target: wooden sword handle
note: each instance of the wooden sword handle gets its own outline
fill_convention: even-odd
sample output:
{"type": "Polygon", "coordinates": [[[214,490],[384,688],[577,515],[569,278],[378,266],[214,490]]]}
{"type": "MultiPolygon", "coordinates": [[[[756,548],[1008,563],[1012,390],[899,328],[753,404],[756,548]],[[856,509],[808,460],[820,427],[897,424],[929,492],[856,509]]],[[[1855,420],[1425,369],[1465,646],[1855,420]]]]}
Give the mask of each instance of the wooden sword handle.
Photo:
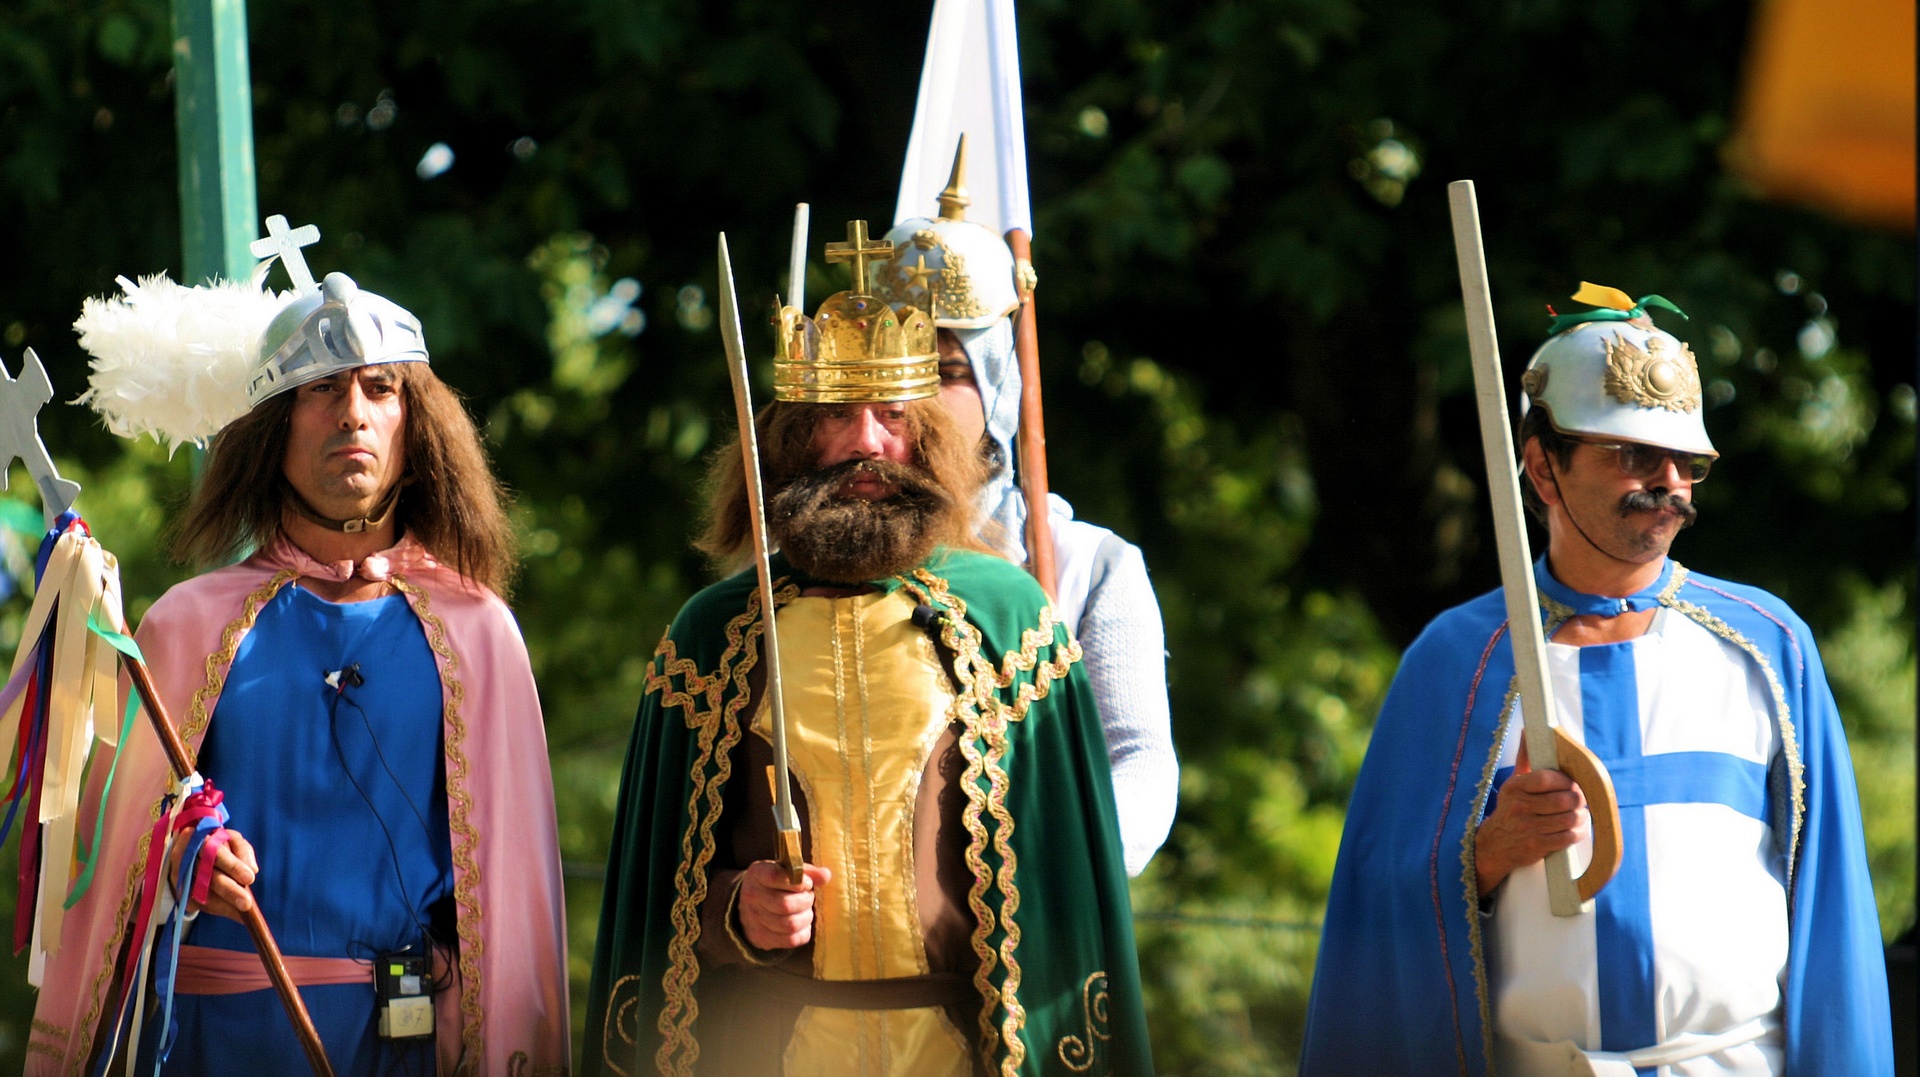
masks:
{"type": "Polygon", "coordinates": [[[1568,735],[1563,728],[1553,728],[1558,748],[1557,768],[1573,780],[1586,797],[1593,835],[1592,858],[1586,870],[1575,882],[1582,902],[1590,901],[1616,873],[1622,862],[1621,826],[1616,794],[1606,767],[1588,748],[1568,735]]]}

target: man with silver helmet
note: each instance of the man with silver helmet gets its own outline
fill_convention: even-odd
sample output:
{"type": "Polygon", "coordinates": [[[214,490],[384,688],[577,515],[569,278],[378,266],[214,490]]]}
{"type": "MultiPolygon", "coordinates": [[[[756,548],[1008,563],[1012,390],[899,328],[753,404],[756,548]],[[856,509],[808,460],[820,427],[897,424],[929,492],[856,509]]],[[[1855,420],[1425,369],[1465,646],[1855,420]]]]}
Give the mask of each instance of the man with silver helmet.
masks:
{"type": "MultiPolygon", "coordinates": [[[[562,1073],[569,1062],[564,929],[553,800],[540,710],[525,646],[502,598],[516,563],[502,492],[463,404],[432,372],[419,319],[338,272],[315,283],[278,217],[262,252],[281,256],[295,285],[251,349],[230,380],[245,388],[213,441],[198,489],[173,533],[180,560],[225,565],[168,590],[143,618],[138,635],[157,685],[205,777],[222,791],[234,823],[204,902],[151,990],[171,997],[143,1016],[138,985],[115,982],[115,958],[128,941],[128,896],[147,862],[147,811],[167,779],[154,738],[128,740],[116,764],[99,859],[102,879],[78,906],[40,997],[28,1072],[77,1073],[92,1058],[133,1057],[168,1074],[304,1073],[308,1063],[236,913],[256,902],[276,935],[336,1073],[562,1073]]],[[[208,325],[213,289],[175,289],[182,324],[208,325]]],[[[114,351],[113,330],[90,303],[82,341],[97,357],[114,351]]]]}
{"type": "MultiPolygon", "coordinates": [[[[992,472],[980,495],[985,541],[1016,562],[1024,562],[1027,503],[1015,481],[1014,443],[1020,423],[1022,376],[1014,345],[1014,317],[1020,305],[1018,270],[1006,240],[966,216],[964,140],[935,217],[903,219],[886,235],[894,254],[878,271],[876,287],[891,299],[930,309],[938,328],[942,401],[987,457],[992,472]]],[[[1140,549],[1110,530],[1076,518],[1066,499],[1050,494],[1050,526],[1056,566],[1056,607],[1082,647],[1107,742],[1129,874],[1138,875],[1165,840],[1177,807],[1179,769],[1171,737],[1163,621],[1140,549]]]]}
{"type": "Polygon", "coordinates": [[[1605,763],[1620,818],[1621,867],[1575,916],[1550,915],[1543,858],[1568,848],[1576,874],[1595,853],[1584,792],[1560,771],[1531,769],[1524,749],[1501,591],[1441,614],[1409,649],[1381,712],[1350,807],[1326,919],[1304,1047],[1302,1073],[1738,1074],[1892,1073],[1891,1034],[1884,964],[1847,744],[1814,642],[1803,622],[1775,595],[1687,570],[1667,555],[1677,533],[1697,520],[1692,494],[1718,458],[1702,422],[1702,389],[1692,351],[1647,315],[1672,303],[1585,283],[1574,298],[1598,309],[1559,316],[1521,381],[1528,400],[1519,438],[1529,506],[1548,528],[1548,552],[1534,567],[1547,643],[1547,673],[1562,728],[1605,763]]]}

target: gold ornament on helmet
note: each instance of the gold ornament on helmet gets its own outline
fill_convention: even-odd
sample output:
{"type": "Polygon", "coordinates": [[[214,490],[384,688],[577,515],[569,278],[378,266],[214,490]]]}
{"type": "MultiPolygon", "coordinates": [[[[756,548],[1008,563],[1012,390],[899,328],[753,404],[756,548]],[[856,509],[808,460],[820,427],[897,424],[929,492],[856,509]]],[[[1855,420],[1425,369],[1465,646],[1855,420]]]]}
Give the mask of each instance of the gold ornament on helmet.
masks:
{"type": "Polygon", "coordinates": [[[847,242],[826,244],[828,262],[847,261],[853,263],[854,287],[827,298],[813,318],[791,306],[783,306],[776,316],[777,353],[774,362],[774,396],[779,401],[815,403],[876,403],[921,399],[937,394],[940,382],[933,317],[911,304],[894,304],[868,293],[869,264],[893,254],[893,244],[868,239],[866,221],[848,223],[847,242]]]}
{"type": "Polygon", "coordinates": [[[1526,407],[1544,407],[1553,426],[1559,433],[1650,445],[1689,453],[1717,455],[1704,427],[1702,382],[1690,346],[1654,325],[1647,311],[1656,307],[1684,315],[1674,304],[1657,294],[1634,299],[1617,289],[1584,282],[1573,299],[1599,309],[1552,315],[1550,338],[1536,351],[1521,381],[1526,407]]]}
{"type": "Polygon", "coordinates": [[[1677,412],[1693,412],[1702,405],[1702,388],[1694,357],[1686,344],[1681,343],[1677,350],[1662,336],[1648,336],[1645,349],[1637,346],[1632,341],[1618,334],[1604,342],[1606,353],[1605,389],[1616,401],[1646,407],[1658,407],[1677,412]]]}
{"type": "Polygon", "coordinates": [[[911,218],[896,225],[884,238],[894,246],[874,285],[884,298],[931,311],[937,326],[958,329],[976,329],[989,327],[1019,308],[1022,288],[1032,291],[1031,265],[1017,272],[1013,255],[1005,240],[983,224],[965,219],[965,209],[971,202],[965,186],[965,136],[961,137],[948,187],[938,196],[939,214],[936,218],[911,218]]]}

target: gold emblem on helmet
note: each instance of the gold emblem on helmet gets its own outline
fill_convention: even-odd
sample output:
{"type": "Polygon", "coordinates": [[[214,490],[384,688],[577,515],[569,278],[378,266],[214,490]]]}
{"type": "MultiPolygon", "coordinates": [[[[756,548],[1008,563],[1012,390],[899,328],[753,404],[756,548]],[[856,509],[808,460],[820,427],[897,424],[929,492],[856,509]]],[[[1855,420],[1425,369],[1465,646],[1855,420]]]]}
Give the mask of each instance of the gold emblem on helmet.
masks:
{"type": "Polygon", "coordinates": [[[1676,412],[1693,412],[1701,406],[1702,392],[1695,357],[1687,345],[1681,344],[1677,353],[1662,336],[1651,336],[1644,350],[1617,333],[1605,342],[1606,353],[1605,388],[1609,395],[1621,403],[1651,408],[1656,407],[1676,412]]]}

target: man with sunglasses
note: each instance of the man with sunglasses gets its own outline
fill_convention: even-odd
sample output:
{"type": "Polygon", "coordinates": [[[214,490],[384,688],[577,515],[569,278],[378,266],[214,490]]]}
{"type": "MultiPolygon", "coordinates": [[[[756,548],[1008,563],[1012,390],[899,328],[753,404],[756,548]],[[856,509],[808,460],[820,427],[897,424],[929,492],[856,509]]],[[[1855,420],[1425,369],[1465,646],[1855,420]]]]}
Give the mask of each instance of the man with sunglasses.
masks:
{"type": "Polygon", "coordinates": [[[1547,554],[1535,567],[1558,723],[1612,772],[1624,854],[1617,875],[1577,916],[1549,914],[1543,858],[1568,848],[1577,874],[1593,855],[1584,793],[1564,774],[1527,765],[1501,591],[1442,614],[1409,649],[1379,718],[1353,798],[1330,900],[1301,1073],[1744,1074],[1893,1072],[1885,970],[1850,759],[1834,702],[1807,626],[1775,595],[1690,572],[1667,556],[1676,535],[1697,520],[1692,494],[1718,457],[1702,423],[1702,386],[1689,348],[1651,323],[1646,307],[1673,305],[1587,284],[1576,297],[1601,309],[1558,316],[1525,375],[1521,451],[1528,505],[1548,528],[1547,554]]]}

